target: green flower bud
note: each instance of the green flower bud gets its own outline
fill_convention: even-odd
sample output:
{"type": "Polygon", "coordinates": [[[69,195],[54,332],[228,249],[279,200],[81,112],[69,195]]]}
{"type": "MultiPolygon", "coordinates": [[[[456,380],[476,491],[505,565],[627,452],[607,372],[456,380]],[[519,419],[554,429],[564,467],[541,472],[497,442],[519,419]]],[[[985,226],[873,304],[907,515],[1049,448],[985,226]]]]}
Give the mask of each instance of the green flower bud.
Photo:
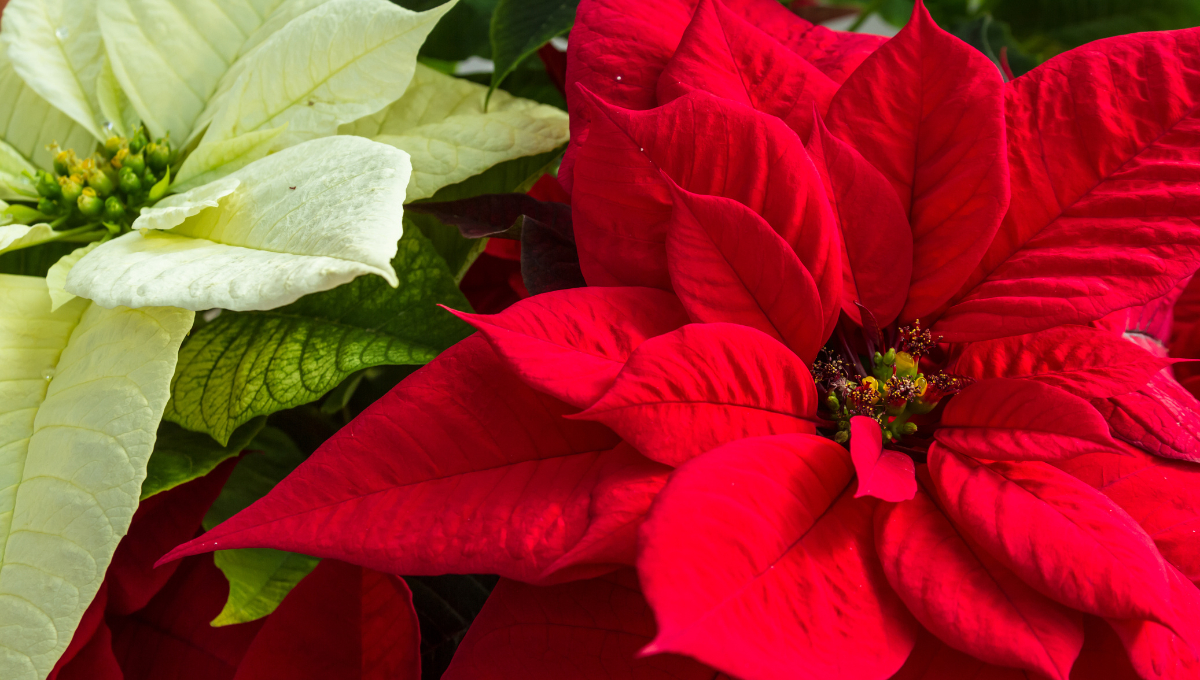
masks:
{"type": "Polygon", "coordinates": [[[894,365],[896,357],[896,351],[894,348],[890,348],[887,352],[883,357],[883,363],[890,366],[894,365]]]}
{"type": "Polygon", "coordinates": [[[143,187],[153,187],[159,180],[159,179],[151,168],[146,168],[142,175],[141,180],[143,187]]]}
{"type": "Polygon", "coordinates": [[[110,196],[105,202],[104,206],[105,210],[105,215],[107,219],[114,220],[120,219],[125,213],[125,205],[117,196],[110,196]]]}
{"type": "Polygon", "coordinates": [[[849,433],[846,431],[838,431],[834,436],[834,441],[840,444],[847,442],[849,438],[849,433]]]}
{"type": "Polygon", "coordinates": [[[139,126],[130,140],[129,139],[128,147],[133,154],[139,154],[148,143],[146,132],[144,127],[139,126]]]}
{"type": "Polygon", "coordinates": [[[87,185],[91,188],[100,196],[104,197],[110,195],[115,187],[113,180],[104,172],[98,170],[94,170],[87,175],[87,185]]]}
{"type": "Polygon", "coordinates": [[[172,152],[169,141],[163,139],[158,142],[149,144],[146,148],[146,155],[148,164],[157,171],[162,171],[170,164],[172,152]]]}
{"type": "Polygon", "coordinates": [[[58,202],[50,198],[43,198],[39,200],[37,207],[38,211],[47,216],[57,216],[61,211],[61,207],[58,202]]]}
{"type": "Polygon", "coordinates": [[[62,193],[61,188],[54,176],[44,171],[38,171],[36,187],[38,194],[43,197],[52,199],[61,197],[62,193]]]}
{"type": "Polygon", "coordinates": [[[171,182],[170,170],[168,169],[163,178],[151,187],[148,192],[148,201],[155,202],[159,200],[167,193],[171,182]]]}
{"type": "Polygon", "coordinates": [[[104,145],[104,154],[108,159],[113,157],[122,149],[123,141],[120,137],[114,136],[110,136],[106,141],[104,145]]]}
{"type": "Polygon", "coordinates": [[[902,435],[911,435],[915,434],[918,430],[918,426],[914,423],[910,422],[906,422],[901,425],[900,431],[902,435]]]}
{"type": "Polygon", "coordinates": [[[850,427],[850,423],[849,420],[842,420],[837,423],[838,430],[844,430],[848,431],[850,427]]]}
{"type": "Polygon", "coordinates": [[[55,172],[59,175],[68,175],[70,172],[70,168],[74,161],[74,152],[67,150],[56,152],[53,163],[55,172]]]}
{"type": "Polygon", "coordinates": [[[131,167],[122,167],[119,174],[119,184],[121,191],[128,195],[135,194],[141,191],[142,184],[136,172],[131,167]]]}
{"type": "Polygon", "coordinates": [[[826,404],[829,410],[836,413],[840,408],[840,403],[835,394],[831,393],[826,397],[826,404]]]}
{"type": "Polygon", "coordinates": [[[146,166],[143,154],[137,153],[139,154],[131,154],[122,158],[122,168],[128,168],[138,175],[142,174],[145,170],[146,166]]]}
{"type": "Polygon", "coordinates": [[[59,178],[62,198],[69,203],[68,204],[76,202],[80,196],[83,190],[83,184],[82,179],[77,176],[65,176],[59,178]]]}
{"type": "Polygon", "coordinates": [[[88,187],[83,189],[82,193],[78,199],[77,204],[81,212],[88,217],[98,217],[104,210],[104,201],[98,197],[94,189],[88,187]]]}

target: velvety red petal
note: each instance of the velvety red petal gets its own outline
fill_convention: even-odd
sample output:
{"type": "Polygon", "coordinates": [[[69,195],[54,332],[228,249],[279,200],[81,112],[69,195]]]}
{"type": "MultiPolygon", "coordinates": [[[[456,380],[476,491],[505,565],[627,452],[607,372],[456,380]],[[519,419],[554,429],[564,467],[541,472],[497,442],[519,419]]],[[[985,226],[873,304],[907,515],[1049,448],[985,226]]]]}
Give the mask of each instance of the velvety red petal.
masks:
{"type": "Polygon", "coordinates": [[[781,119],[804,140],[812,129],[814,108],[824,114],[838,85],[814,66],[732,11],[719,0],[701,0],[677,49],[658,80],[657,89],[658,104],[665,104],[698,89],[750,106],[781,119]]]}
{"type": "Polygon", "coordinates": [[[827,123],[833,134],[849,143],[890,181],[910,221],[912,233],[912,279],[901,319],[926,318],[946,302],[969,276],[990,244],[1008,205],[1009,187],[1006,155],[1002,80],[996,67],[984,55],[938,27],[919,1],[911,20],[900,33],[877,50],[850,76],[831,102],[827,123]]]}
{"type": "Polygon", "coordinates": [[[634,349],[647,339],[674,330],[688,322],[687,314],[676,297],[668,292],[649,288],[591,287],[550,292],[520,301],[499,314],[487,316],[451,311],[479,330],[509,367],[528,385],[580,408],[588,407],[608,388],[634,349]]]}
{"type": "Polygon", "coordinates": [[[911,458],[901,453],[882,449],[882,430],[878,422],[871,418],[863,416],[855,416],[850,419],[850,450],[858,481],[855,497],[871,496],[893,503],[911,499],[917,490],[914,465],[911,458]]]}
{"type": "Polygon", "coordinates": [[[1200,402],[1166,372],[1160,372],[1152,377],[1145,387],[1131,393],[1106,399],[1095,399],[1091,402],[1107,420],[1115,436],[1155,455],[1200,463],[1200,402]]]}
{"type": "Polygon", "coordinates": [[[1128,656],[1120,639],[1110,625],[1098,617],[1084,615],[1085,640],[1083,648],[1071,672],[1070,680],[1142,680],[1141,676],[1133,669],[1128,656]]]}
{"type": "Polygon", "coordinates": [[[825,341],[824,318],[819,291],[811,275],[791,248],[762,218],[738,202],[725,198],[693,194],[672,186],[674,212],[667,235],[667,262],[673,287],[693,321],[737,323],[760,330],[786,345],[810,366],[825,341]]]}
{"type": "Polygon", "coordinates": [[[176,546],[194,537],[199,529],[204,516],[221,491],[237,463],[237,458],[222,463],[207,475],[146,499],[139,506],[126,537],[118,546],[105,576],[108,590],[108,610],[115,614],[127,614],[142,608],[161,589],[177,568],[177,562],[155,567],[155,562],[176,546]]]}
{"type": "Polygon", "coordinates": [[[879,555],[887,579],[916,618],[943,641],[984,661],[1002,666],[1018,667],[1066,680],[1084,641],[1081,615],[1036,592],[1009,570],[958,532],[926,492],[919,490],[909,502],[880,504],[875,515],[875,537],[879,555]]]}
{"type": "Polygon", "coordinates": [[[577,417],[605,423],[649,458],[668,465],[677,465],[724,443],[752,436],[798,432],[815,434],[816,388],[806,367],[795,354],[760,331],[739,325],[725,324],[693,324],[643,343],[632,355],[611,388],[598,402],[577,417]]]}
{"type": "Polygon", "coordinates": [[[886,326],[897,318],[906,300],[912,275],[913,236],[904,210],[886,178],[852,147],[831,134],[819,117],[806,146],[824,181],[833,213],[838,223],[843,245],[843,261],[842,310],[861,325],[860,312],[855,301],[870,309],[880,326],[886,326]]]}
{"type": "Polygon", "coordinates": [[[975,273],[935,329],[951,341],[968,341],[1031,332],[1066,323],[1085,323],[1118,309],[1141,304],[1165,294],[1200,265],[1200,83],[1200,29],[1136,34],[1093,42],[1056,57],[1007,85],[1008,154],[1012,180],[1012,204],[1001,228],[975,273]]]}
{"type": "Polygon", "coordinates": [[[1128,513],[1149,534],[1164,557],[1192,581],[1200,582],[1200,466],[1192,463],[1171,460],[1151,455],[1131,447],[1122,455],[1095,453],[1057,462],[1056,466],[1102,492],[1128,513]]]}
{"type": "MultiPolygon", "coordinates": [[[[1028,672],[1012,668],[995,666],[961,652],[945,644],[930,632],[922,629],[912,652],[903,667],[890,680],[1043,680],[1028,672]]],[[[1102,680],[1099,678],[1087,678],[1081,680],[1102,680]]],[[[1117,680],[1106,678],[1103,680],[1117,680]]]]}
{"type": "Polygon", "coordinates": [[[853,498],[853,467],[845,449],[830,440],[808,434],[742,439],[707,453],[678,468],[660,494],[643,528],[638,567],[643,588],[659,623],[658,635],[646,651],[684,653],[745,680],[855,678],[884,680],[902,665],[913,645],[917,626],[887,583],[875,554],[871,525],[875,500],[853,498]]]}
{"type": "Polygon", "coordinates": [[[1003,378],[992,378],[972,384],[950,399],[943,413],[940,427],[934,434],[938,442],[979,459],[998,460],[1058,460],[1096,451],[1121,452],[1120,445],[1110,437],[1107,423],[1099,411],[1085,400],[1055,386],[1030,380],[1003,378]]]}
{"type": "Polygon", "coordinates": [[[640,593],[636,572],[624,570],[599,578],[549,587],[535,587],[502,578],[458,648],[453,661],[442,680],[615,680],[660,678],[674,680],[717,680],[714,670],[685,657],[664,654],[638,659],[638,650],[653,638],[655,631],[653,614],[640,593]]]}
{"type": "Polygon", "coordinates": [[[1025,378],[1057,387],[1083,398],[1107,398],[1132,392],[1144,386],[1154,374],[1169,365],[1169,361],[1156,357],[1116,334],[1089,327],[1068,325],[1035,333],[967,344],[952,368],[952,372],[979,380],[994,378],[1025,378]]]}
{"type": "Polygon", "coordinates": [[[1130,662],[1141,678],[1148,680],[1193,680],[1200,676],[1200,650],[1196,647],[1200,640],[1200,624],[1196,620],[1196,613],[1200,608],[1200,590],[1177,571],[1172,569],[1171,574],[1173,590],[1172,602],[1176,609],[1177,627],[1184,628],[1181,634],[1152,621],[1121,620],[1109,620],[1111,625],[1127,650],[1130,662]]]}
{"type": "Polygon", "coordinates": [[[421,676],[419,627],[410,592],[403,580],[333,560],[324,560],[291,591],[265,623],[242,659],[234,680],[269,680],[275,678],[294,680],[419,680],[421,676]]]}
{"type": "Polygon", "coordinates": [[[593,119],[577,156],[573,197],[573,221],[583,272],[590,285],[641,285],[669,289],[665,248],[666,232],[672,213],[672,199],[663,173],[686,191],[734,199],[760,215],[796,252],[817,283],[825,313],[825,327],[831,331],[840,304],[841,264],[837,231],[819,175],[796,134],[776,118],[697,90],[658,109],[641,112],[618,108],[593,96],[593,119]]]}
{"type": "MultiPolygon", "coordinates": [[[[577,544],[599,518],[592,514],[596,508],[613,508],[622,497],[644,502],[638,494],[621,495],[615,478],[640,486],[639,480],[664,475],[666,469],[621,446],[615,434],[594,423],[565,420],[569,406],[532,390],[510,373],[483,338],[474,336],[448,350],[405,381],[344,428],[263,499],[200,538],[173,551],[166,559],[222,548],[268,547],[339,559],[385,572],[406,574],[491,573],[533,581],[577,544]]],[[[597,570],[603,574],[617,558],[606,555],[597,570]]],[[[615,545],[609,548],[625,555],[629,548],[615,545]]]]}
{"type": "Polygon", "coordinates": [[[980,462],[935,444],[929,452],[929,469],[944,510],[955,526],[1036,590],[1057,601],[1084,612],[1111,618],[1138,618],[1170,622],[1175,615],[1169,604],[1170,588],[1166,564],[1146,532],[1117,505],[1091,487],[1044,462],[980,462]]]}
{"type": "Polygon", "coordinates": [[[224,576],[214,565],[210,555],[202,555],[185,560],[167,583],[142,610],[127,616],[110,618],[113,651],[121,666],[125,680],[232,680],[242,658],[263,624],[263,620],[215,628],[208,623],[219,614],[227,598],[228,586],[224,576]]]}

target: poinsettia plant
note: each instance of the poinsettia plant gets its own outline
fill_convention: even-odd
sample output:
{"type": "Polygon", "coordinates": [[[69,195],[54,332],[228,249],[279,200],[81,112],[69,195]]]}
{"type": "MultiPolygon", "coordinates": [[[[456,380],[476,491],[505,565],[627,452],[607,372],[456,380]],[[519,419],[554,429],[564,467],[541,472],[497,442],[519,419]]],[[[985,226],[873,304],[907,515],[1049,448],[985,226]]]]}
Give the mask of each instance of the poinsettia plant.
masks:
{"type": "MultiPolygon", "coordinates": [[[[226,516],[248,503],[304,458],[284,433],[263,429],[263,416],[330,396],[338,413],[373,366],[422,364],[467,334],[466,325],[437,311],[436,304],[470,310],[456,284],[479,249],[437,223],[419,228],[404,218],[404,203],[500,183],[509,192],[551,160],[567,138],[567,116],[560,110],[496,91],[485,111],[488,89],[417,63],[417,50],[454,1],[417,13],[382,0],[222,0],[188,4],[162,0],[14,0],[4,5],[0,32],[0,197],[6,202],[0,237],[0,341],[6,373],[0,401],[0,641],[0,677],[45,679],[63,656],[90,603],[106,591],[106,571],[141,501],[206,475],[250,445],[268,463],[269,473],[234,475],[226,516]]],[[[305,556],[247,550],[217,556],[230,597],[218,606],[217,626],[248,622],[270,613],[317,561],[305,556]]],[[[180,511],[198,517],[172,541],[188,539],[209,505],[198,501],[180,511]]],[[[90,616],[104,616],[103,597],[90,616]]]]}
{"type": "Polygon", "coordinates": [[[165,559],[231,547],[268,547],[339,559],[390,574],[494,573],[503,578],[460,648],[446,678],[577,677],[659,674],[682,678],[1186,678],[1200,671],[1195,437],[1200,405],[1174,380],[1157,329],[1200,262],[1196,168],[1200,32],[1151,33],[1110,39],[1069,51],[1010,83],[988,59],[937,27],[919,3],[909,24],[893,39],[833,32],[808,24],[771,0],[584,0],[570,38],[567,73],[572,139],[558,179],[570,196],[573,237],[586,286],[537,294],[491,316],[458,313],[479,331],[397,386],[330,440],[263,499],[165,559]]]}

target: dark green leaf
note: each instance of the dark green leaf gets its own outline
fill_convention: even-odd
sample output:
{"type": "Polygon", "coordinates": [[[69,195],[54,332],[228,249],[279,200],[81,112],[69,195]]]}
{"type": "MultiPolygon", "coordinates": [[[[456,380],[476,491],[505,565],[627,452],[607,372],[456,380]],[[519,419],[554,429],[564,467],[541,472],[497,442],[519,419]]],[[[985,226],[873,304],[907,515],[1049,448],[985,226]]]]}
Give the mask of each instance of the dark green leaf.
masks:
{"type": "Polygon", "coordinates": [[[0,255],[0,273],[44,277],[50,267],[63,257],[81,246],[77,243],[59,242],[51,242],[40,245],[13,251],[0,255]]]}
{"type": "Polygon", "coordinates": [[[404,577],[413,595],[413,604],[418,616],[421,634],[422,680],[438,680],[448,667],[455,651],[473,621],[480,611],[498,580],[495,576],[446,575],[430,577],[404,577]]]}
{"type": "MultiPolygon", "coordinates": [[[[492,14],[498,0],[459,0],[458,4],[443,17],[427,38],[420,51],[421,56],[456,62],[472,56],[490,57],[489,27],[492,14]]],[[[447,0],[392,0],[397,4],[415,11],[423,11],[442,5],[447,0]]]]}
{"type": "Polygon", "coordinates": [[[499,0],[491,20],[490,33],[493,59],[495,66],[491,84],[492,91],[525,59],[531,55],[552,38],[565,33],[573,26],[579,0],[499,0]]]}
{"type": "Polygon", "coordinates": [[[236,427],[253,418],[310,402],[326,394],[354,372],[373,366],[388,364],[423,364],[471,333],[468,326],[436,306],[440,303],[456,309],[470,309],[447,265],[420,230],[407,229],[393,264],[401,283],[394,290],[380,277],[366,275],[330,291],[309,295],[288,306],[263,312],[224,313],[189,337],[181,349],[165,418],[192,430],[207,432],[224,443],[236,427]]]}
{"type": "Polygon", "coordinates": [[[142,485],[141,501],[209,473],[222,462],[240,453],[263,428],[267,419],[260,417],[243,424],[230,437],[227,445],[223,446],[205,433],[188,431],[174,423],[162,421],[158,429],[154,449],[147,466],[147,476],[142,485]]]}

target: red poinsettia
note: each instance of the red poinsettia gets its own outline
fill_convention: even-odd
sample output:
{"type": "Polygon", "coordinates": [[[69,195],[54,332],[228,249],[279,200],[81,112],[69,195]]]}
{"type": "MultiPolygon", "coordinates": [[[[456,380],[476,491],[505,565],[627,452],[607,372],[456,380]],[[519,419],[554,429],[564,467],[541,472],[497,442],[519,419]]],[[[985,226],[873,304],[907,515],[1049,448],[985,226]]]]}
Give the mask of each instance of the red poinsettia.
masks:
{"type": "Polygon", "coordinates": [[[919,3],[911,23],[891,41],[831,32],[801,21],[772,0],[584,0],[573,32],[567,72],[574,138],[560,178],[570,190],[576,242],[588,287],[536,295],[492,316],[464,315],[479,331],[406,380],[332,439],[265,499],[167,558],[232,546],[267,546],[332,557],[393,574],[496,573],[504,578],[460,648],[448,678],[736,677],[741,678],[1191,678],[1199,676],[1200,468],[1179,438],[1153,423],[1173,411],[1182,429],[1197,422],[1196,403],[1168,374],[1171,361],[1134,342],[1200,264],[1200,31],[1129,36],[1085,45],[1006,85],[992,63],[935,26],[919,3]]]}

